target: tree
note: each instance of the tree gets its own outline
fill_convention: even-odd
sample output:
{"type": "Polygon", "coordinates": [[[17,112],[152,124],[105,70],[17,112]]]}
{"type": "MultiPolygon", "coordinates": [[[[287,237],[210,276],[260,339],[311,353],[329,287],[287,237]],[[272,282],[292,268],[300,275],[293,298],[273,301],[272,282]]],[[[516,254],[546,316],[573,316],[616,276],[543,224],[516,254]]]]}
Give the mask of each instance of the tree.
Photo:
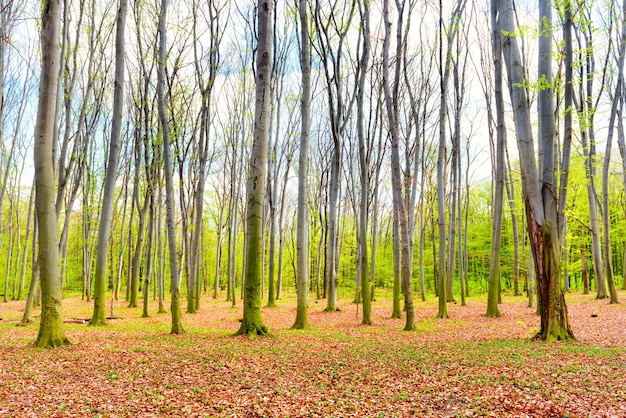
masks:
{"type": "Polygon", "coordinates": [[[333,2],[328,6],[331,10],[326,10],[321,0],[315,0],[315,21],[318,38],[318,53],[322,62],[326,83],[330,128],[330,134],[332,138],[332,153],[328,187],[328,216],[326,258],[325,285],[327,301],[326,311],[331,312],[339,310],[337,303],[337,295],[339,256],[338,244],[339,238],[339,198],[341,190],[342,152],[346,126],[350,118],[352,106],[354,102],[354,94],[347,97],[345,93],[347,78],[344,73],[344,67],[347,55],[346,50],[346,41],[356,7],[356,0],[351,0],[349,4],[342,8],[333,2]],[[328,11],[330,15],[323,15],[323,11],[328,11]]]}
{"type": "Polygon", "coordinates": [[[167,0],[161,0],[161,5],[159,17],[158,79],[157,90],[158,113],[163,143],[164,166],[166,186],[166,219],[171,280],[170,284],[171,298],[172,334],[179,334],[184,332],[181,319],[180,292],[180,277],[178,267],[175,224],[173,180],[173,166],[171,154],[171,149],[169,123],[166,112],[165,95],[166,38],[167,0]]]}
{"type": "Polygon", "coordinates": [[[361,285],[361,293],[363,305],[363,313],[362,324],[371,326],[371,316],[370,283],[368,260],[368,241],[367,237],[368,223],[370,169],[369,152],[366,156],[366,150],[364,126],[364,116],[365,84],[370,54],[370,15],[369,0],[364,0],[363,5],[359,2],[363,35],[362,53],[358,67],[359,74],[358,79],[357,102],[357,131],[359,151],[360,185],[361,191],[359,213],[358,231],[359,243],[359,262],[361,285]]]}
{"type": "Polygon", "coordinates": [[[494,87],[496,111],[496,161],[495,194],[493,206],[492,236],[487,310],[486,317],[501,317],[498,306],[500,287],[500,261],[502,230],[502,217],[504,182],[504,150],[506,138],[506,130],[504,118],[504,107],[502,87],[502,48],[498,15],[501,10],[501,2],[497,0],[491,0],[491,9],[492,41],[494,73],[494,87]]]}
{"type": "Polygon", "coordinates": [[[115,74],[112,127],[109,145],[108,159],[100,219],[98,235],[98,242],[95,277],[94,310],[90,325],[106,325],[106,279],[108,255],[115,189],[115,184],[117,177],[117,171],[121,147],[120,139],[123,113],[124,89],[125,45],[125,25],[127,10],[127,0],[120,0],[117,15],[115,48],[116,52],[115,65],[115,74]]]}
{"type": "Polygon", "coordinates": [[[311,73],[309,27],[308,5],[306,0],[299,0],[300,44],[300,66],[302,73],[301,114],[301,125],[299,158],[297,218],[297,277],[298,281],[297,290],[297,313],[292,329],[305,329],[308,325],[308,306],[310,275],[309,266],[309,223],[308,198],[308,164],[311,88],[311,73]]]}
{"type": "MultiPolygon", "coordinates": [[[[541,327],[535,338],[547,341],[574,339],[569,322],[566,303],[561,285],[561,268],[562,230],[558,215],[555,161],[555,120],[553,103],[552,50],[552,4],[539,0],[539,17],[540,27],[538,69],[541,86],[538,96],[539,134],[539,160],[537,165],[531,126],[530,107],[525,88],[525,72],[520,56],[513,20],[513,9],[512,0],[505,0],[504,8],[499,14],[502,24],[503,48],[513,108],[515,113],[515,122],[529,238],[533,258],[536,268],[536,274],[540,301],[541,327]]],[[[563,181],[561,177],[561,191],[565,190],[563,181]]],[[[562,159],[569,159],[569,155],[563,154],[562,159]]]]}
{"type": "MultiPolygon", "coordinates": [[[[402,196],[402,190],[399,145],[400,139],[398,113],[398,93],[400,73],[400,60],[396,60],[395,74],[392,93],[389,69],[389,49],[391,38],[391,22],[389,14],[389,0],[384,0],[383,7],[383,14],[385,25],[385,35],[384,39],[382,68],[383,76],[383,88],[391,138],[392,195],[394,212],[394,219],[398,224],[394,232],[400,236],[400,267],[402,288],[404,296],[404,308],[406,315],[406,320],[404,330],[411,331],[415,329],[414,309],[412,296],[411,279],[412,262],[411,245],[411,239],[409,229],[409,208],[402,196]]],[[[396,30],[398,43],[397,50],[401,52],[401,46],[402,22],[402,5],[398,2],[398,26],[396,30]]]]}
{"type": "Polygon", "coordinates": [[[244,307],[241,325],[236,335],[246,334],[252,337],[259,335],[268,335],[268,331],[263,323],[261,315],[261,295],[260,291],[263,266],[262,236],[263,206],[265,199],[265,188],[268,147],[270,108],[271,101],[270,92],[272,52],[272,16],[274,4],[272,0],[259,0],[257,12],[257,39],[256,76],[256,89],[254,135],[249,164],[248,178],[246,190],[246,242],[245,246],[244,307]]]}
{"type": "Polygon", "coordinates": [[[34,150],[36,197],[35,202],[39,232],[39,261],[42,298],[42,310],[39,331],[35,346],[40,347],[54,347],[70,344],[64,333],[62,305],[62,287],[59,266],[58,227],[58,219],[55,209],[55,188],[53,170],[53,142],[59,68],[58,42],[60,30],[60,0],[45,0],[42,11],[42,33],[41,37],[42,55],[42,67],[40,79],[38,108],[35,129],[35,141],[34,150]]]}

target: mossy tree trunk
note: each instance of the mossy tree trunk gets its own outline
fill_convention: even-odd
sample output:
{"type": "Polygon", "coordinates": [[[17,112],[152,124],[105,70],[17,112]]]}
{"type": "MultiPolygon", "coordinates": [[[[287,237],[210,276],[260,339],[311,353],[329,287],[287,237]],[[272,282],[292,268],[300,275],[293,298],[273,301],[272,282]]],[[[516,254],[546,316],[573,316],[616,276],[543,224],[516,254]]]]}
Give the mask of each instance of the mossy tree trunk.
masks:
{"type": "Polygon", "coordinates": [[[256,64],[256,90],[254,135],[249,164],[247,188],[246,232],[247,236],[244,263],[245,262],[243,316],[240,328],[235,335],[247,334],[252,337],[258,335],[268,335],[268,330],[263,323],[261,313],[261,279],[263,271],[262,226],[267,164],[271,98],[270,92],[272,53],[272,22],[273,0],[259,0],[257,11],[258,15],[257,34],[258,42],[256,64]]]}
{"type": "MultiPolygon", "coordinates": [[[[526,209],[527,224],[532,254],[536,268],[537,285],[540,304],[541,326],[536,338],[546,341],[565,340],[575,339],[569,324],[567,309],[561,283],[561,264],[562,241],[561,234],[564,229],[564,217],[557,204],[557,200],[566,198],[559,193],[566,193],[567,179],[566,173],[561,173],[560,190],[556,189],[555,150],[555,141],[556,131],[554,111],[552,65],[552,6],[550,2],[539,1],[539,18],[540,26],[538,68],[539,77],[545,81],[538,92],[539,148],[539,160],[536,159],[531,125],[530,108],[524,82],[526,72],[519,51],[513,21],[513,6],[511,0],[504,0],[502,22],[503,50],[507,69],[513,109],[515,110],[515,122],[526,209]]],[[[562,167],[567,167],[569,163],[569,145],[564,137],[562,155],[562,167]]]]}
{"type": "Polygon", "coordinates": [[[58,347],[69,343],[64,333],[62,303],[62,286],[59,267],[58,222],[55,207],[55,179],[53,169],[53,141],[59,68],[60,0],[46,0],[43,5],[41,42],[42,50],[42,65],[39,90],[39,99],[35,129],[34,154],[36,194],[35,202],[39,231],[39,261],[42,298],[42,308],[39,332],[35,343],[36,347],[58,347]]]}

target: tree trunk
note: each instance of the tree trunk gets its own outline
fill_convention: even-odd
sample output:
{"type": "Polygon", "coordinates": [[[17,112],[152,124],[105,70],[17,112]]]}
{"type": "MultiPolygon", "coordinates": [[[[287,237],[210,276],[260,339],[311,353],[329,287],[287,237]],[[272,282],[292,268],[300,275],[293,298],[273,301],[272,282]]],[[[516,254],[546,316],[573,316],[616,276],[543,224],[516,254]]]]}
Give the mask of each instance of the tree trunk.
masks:
{"type": "Polygon", "coordinates": [[[582,274],[583,290],[583,294],[589,294],[589,288],[588,271],[586,259],[586,257],[583,249],[581,249],[581,266],[582,274]]]}
{"type": "Polygon", "coordinates": [[[166,218],[171,281],[170,285],[171,297],[171,315],[172,319],[171,334],[179,334],[184,332],[181,320],[180,291],[180,277],[178,269],[178,256],[176,239],[173,176],[173,166],[171,152],[169,122],[167,117],[165,99],[165,88],[166,42],[166,36],[167,0],[161,0],[159,19],[158,81],[157,86],[157,96],[159,119],[163,142],[163,150],[166,191],[166,218]]]}
{"type": "Polygon", "coordinates": [[[362,325],[371,325],[371,314],[370,283],[368,259],[368,245],[367,232],[368,228],[369,190],[370,152],[366,157],[366,150],[364,126],[364,114],[365,84],[370,55],[370,17],[369,0],[364,0],[361,10],[361,25],[363,44],[362,55],[358,67],[359,74],[357,94],[357,132],[359,147],[360,184],[361,192],[358,227],[359,245],[359,263],[361,286],[361,295],[363,306],[362,325]]]}
{"type": "Polygon", "coordinates": [[[297,236],[296,240],[297,250],[297,311],[293,329],[305,329],[308,325],[308,307],[310,274],[309,253],[310,246],[309,239],[309,222],[308,201],[307,197],[308,191],[309,128],[310,122],[311,80],[310,51],[309,28],[308,5],[306,0],[299,0],[300,44],[300,66],[302,74],[301,119],[301,127],[298,182],[297,221],[297,236]]]}
{"type": "MultiPolygon", "coordinates": [[[[400,240],[400,266],[402,289],[404,296],[404,309],[406,314],[405,331],[411,331],[415,329],[415,315],[412,296],[411,277],[412,264],[411,243],[408,221],[408,209],[402,196],[402,188],[399,151],[399,131],[397,114],[398,104],[398,98],[399,68],[400,62],[396,60],[394,95],[392,95],[389,77],[389,46],[391,39],[391,23],[389,15],[389,0],[384,0],[383,7],[383,13],[385,25],[385,36],[383,46],[383,59],[382,63],[384,95],[391,136],[391,155],[392,189],[393,207],[397,217],[400,240]]],[[[401,34],[400,22],[402,22],[402,10],[399,6],[398,26],[397,31],[401,34]]]]}
{"type": "Polygon", "coordinates": [[[502,228],[502,218],[505,162],[504,155],[504,149],[506,141],[506,129],[504,115],[504,104],[502,88],[502,51],[500,22],[501,4],[499,0],[491,0],[492,45],[494,66],[494,87],[496,110],[496,142],[495,193],[493,205],[492,234],[488,297],[486,317],[501,317],[498,305],[498,300],[500,292],[500,263],[502,228]]]}
{"type": "MultiPolygon", "coordinates": [[[[541,302],[541,327],[536,338],[548,341],[574,339],[569,323],[566,304],[561,286],[561,260],[562,240],[559,234],[561,230],[558,222],[557,191],[555,187],[554,152],[555,128],[552,87],[547,87],[541,90],[538,95],[539,135],[539,170],[537,170],[531,124],[529,105],[524,85],[525,73],[520,56],[516,37],[508,34],[514,34],[513,9],[511,0],[506,0],[503,18],[503,48],[515,118],[517,140],[523,184],[530,244],[537,271],[538,294],[541,302]]],[[[538,77],[545,79],[546,86],[552,86],[551,26],[552,20],[552,3],[539,1],[540,24],[538,77]]]]}
{"type": "Polygon", "coordinates": [[[247,334],[252,337],[259,335],[268,335],[268,331],[263,323],[261,315],[261,298],[260,289],[263,263],[262,236],[263,207],[265,194],[264,188],[266,177],[268,146],[270,106],[271,102],[270,93],[272,50],[272,25],[273,1],[267,0],[258,0],[258,14],[257,37],[258,41],[256,65],[256,91],[254,136],[249,165],[247,186],[246,233],[247,237],[245,250],[244,303],[243,318],[239,329],[235,335],[247,334]]]}
{"type": "Polygon", "coordinates": [[[102,208],[100,212],[100,221],[99,226],[95,278],[94,309],[90,324],[95,326],[106,325],[106,289],[107,257],[111,229],[115,187],[121,144],[120,140],[124,100],[125,39],[125,32],[127,8],[127,0],[120,0],[117,15],[115,48],[116,52],[115,65],[115,77],[111,137],[110,139],[102,208]]]}
{"type": "Polygon", "coordinates": [[[58,223],[55,207],[55,187],[52,153],[59,68],[58,44],[60,28],[60,5],[58,0],[46,0],[43,5],[42,14],[42,33],[41,37],[42,55],[42,66],[39,91],[39,101],[35,129],[34,159],[35,163],[36,206],[39,229],[39,261],[42,298],[42,311],[39,331],[35,346],[40,347],[55,347],[69,344],[64,332],[62,305],[62,287],[59,268],[58,223]]]}

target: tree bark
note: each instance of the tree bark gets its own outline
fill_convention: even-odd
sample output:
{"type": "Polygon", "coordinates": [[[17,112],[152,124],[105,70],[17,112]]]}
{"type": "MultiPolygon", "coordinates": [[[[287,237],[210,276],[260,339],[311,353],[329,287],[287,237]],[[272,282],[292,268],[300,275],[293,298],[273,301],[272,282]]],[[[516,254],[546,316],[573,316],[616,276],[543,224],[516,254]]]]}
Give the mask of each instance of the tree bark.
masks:
{"type": "Polygon", "coordinates": [[[301,119],[301,134],[300,139],[297,214],[297,236],[296,240],[297,250],[297,313],[292,329],[305,329],[308,325],[308,307],[310,274],[309,254],[310,248],[309,235],[308,188],[308,167],[311,83],[310,47],[308,5],[306,0],[299,0],[300,42],[300,66],[302,74],[301,119]]]}
{"type": "Polygon", "coordinates": [[[494,69],[494,87],[496,111],[496,157],[495,193],[493,205],[492,235],[488,297],[486,317],[501,317],[498,305],[500,290],[500,263],[502,228],[502,219],[505,163],[504,152],[506,137],[506,129],[504,115],[504,104],[502,88],[502,53],[500,17],[501,17],[501,2],[497,0],[491,0],[492,45],[494,69]]]}
{"type": "Polygon", "coordinates": [[[53,140],[59,68],[58,46],[60,27],[60,2],[56,0],[46,0],[43,5],[42,14],[42,34],[41,38],[42,54],[42,66],[39,90],[39,101],[35,129],[34,159],[35,163],[36,207],[39,229],[39,261],[42,296],[42,310],[39,331],[35,345],[39,347],[56,347],[70,343],[63,332],[62,287],[59,268],[58,223],[55,207],[55,186],[53,168],[53,140]]]}
{"type": "Polygon", "coordinates": [[[166,218],[171,281],[170,285],[171,297],[171,315],[172,319],[171,334],[179,334],[184,332],[181,319],[180,288],[180,277],[178,267],[178,256],[176,239],[173,179],[173,165],[172,161],[169,124],[166,111],[165,96],[165,83],[166,47],[167,49],[166,36],[167,0],[161,0],[160,6],[159,23],[158,75],[157,92],[157,99],[159,120],[163,141],[163,149],[166,190],[166,218]]]}
{"type": "Polygon", "coordinates": [[[106,325],[106,289],[107,257],[111,229],[115,187],[121,145],[120,141],[124,101],[125,38],[125,25],[127,10],[127,0],[120,0],[117,15],[115,48],[116,52],[112,126],[110,138],[102,207],[100,213],[95,278],[94,309],[90,324],[95,326],[106,325]]]}
{"type": "Polygon", "coordinates": [[[569,324],[566,304],[561,285],[561,262],[562,240],[559,235],[557,195],[555,184],[554,156],[555,126],[553,100],[551,41],[552,3],[539,1],[540,25],[538,73],[542,83],[538,96],[539,136],[539,166],[537,170],[532,134],[529,105],[524,85],[525,73],[519,52],[513,24],[513,8],[511,0],[506,0],[503,18],[503,48],[515,118],[516,131],[522,176],[529,236],[533,257],[536,267],[539,299],[541,300],[541,327],[536,337],[546,341],[575,339],[569,324]]]}
{"type": "Polygon", "coordinates": [[[246,334],[252,337],[259,335],[268,335],[268,330],[263,323],[261,313],[261,295],[260,290],[263,265],[262,236],[263,205],[264,201],[268,146],[270,106],[271,102],[270,93],[272,50],[272,16],[274,4],[272,0],[259,0],[257,14],[257,29],[256,90],[254,136],[250,158],[247,184],[246,233],[247,237],[244,263],[245,267],[244,286],[245,290],[244,297],[243,319],[236,335],[246,334]]]}

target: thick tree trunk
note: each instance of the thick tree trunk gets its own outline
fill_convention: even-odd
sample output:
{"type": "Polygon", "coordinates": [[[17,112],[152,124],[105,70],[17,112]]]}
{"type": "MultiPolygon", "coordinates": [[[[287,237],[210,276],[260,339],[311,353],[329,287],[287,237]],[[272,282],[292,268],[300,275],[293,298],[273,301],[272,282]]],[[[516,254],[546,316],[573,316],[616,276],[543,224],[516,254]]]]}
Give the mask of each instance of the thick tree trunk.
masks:
{"type": "MultiPolygon", "coordinates": [[[[530,245],[537,270],[538,295],[541,302],[541,328],[536,337],[547,341],[575,339],[568,322],[567,309],[561,285],[561,262],[562,241],[559,235],[557,196],[554,160],[555,123],[554,119],[553,92],[551,88],[543,88],[538,95],[539,139],[539,170],[537,170],[531,124],[529,104],[524,86],[525,74],[517,43],[516,37],[508,34],[515,34],[512,0],[505,0],[502,17],[503,49],[507,69],[513,109],[515,110],[515,122],[523,185],[530,245]]],[[[552,27],[552,3],[539,1],[540,25],[538,72],[540,78],[544,78],[547,86],[552,86],[552,27]]]]}
{"type": "Polygon", "coordinates": [[[252,337],[258,335],[268,335],[268,330],[263,323],[261,313],[261,296],[260,289],[263,264],[262,235],[263,206],[265,194],[265,187],[268,148],[269,122],[271,100],[270,93],[272,50],[272,16],[274,4],[272,0],[259,0],[257,14],[257,37],[258,41],[256,65],[256,91],[254,137],[250,158],[247,184],[246,233],[247,237],[246,243],[244,264],[245,268],[244,285],[245,290],[244,297],[243,319],[236,335],[246,334],[252,337]]]}
{"type": "Polygon", "coordinates": [[[34,159],[35,163],[36,205],[39,230],[39,261],[42,298],[42,310],[39,331],[35,346],[40,347],[55,347],[69,344],[64,332],[62,304],[62,287],[59,268],[58,223],[55,207],[55,187],[52,156],[53,140],[59,68],[58,46],[60,27],[60,5],[58,0],[46,0],[43,5],[42,14],[42,34],[41,38],[42,54],[42,66],[39,91],[39,101],[35,129],[34,159]]]}

